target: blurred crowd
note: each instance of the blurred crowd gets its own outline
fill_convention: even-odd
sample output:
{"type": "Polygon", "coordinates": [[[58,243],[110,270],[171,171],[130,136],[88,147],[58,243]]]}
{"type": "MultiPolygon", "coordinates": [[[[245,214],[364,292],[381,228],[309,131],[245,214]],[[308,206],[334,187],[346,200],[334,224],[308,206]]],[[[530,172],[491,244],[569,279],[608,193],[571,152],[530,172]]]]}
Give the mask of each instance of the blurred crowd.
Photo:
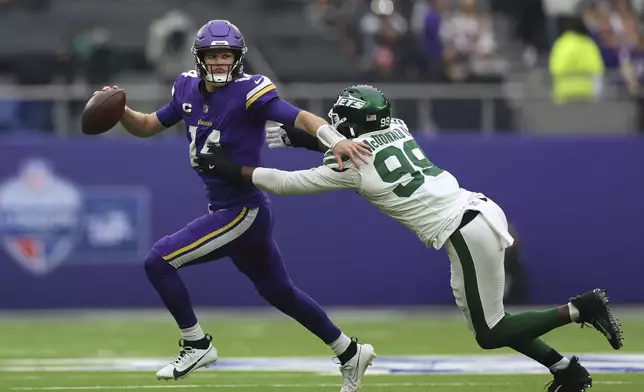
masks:
{"type": "Polygon", "coordinates": [[[314,0],[309,7],[309,17],[316,27],[326,34],[337,36],[342,42],[343,49],[358,59],[363,70],[372,78],[382,80],[418,79],[432,81],[464,81],[498,76],[503,70],[503,63],[497,53],[497,44],[489,9],[483,9],[477,0],[462,0],[457,2],[448,0],[314,0]]]}
{"type": "MultiPolygon", "coordinates": [[[[310,24],[323,35],[338,40],[343,51],[354,58],[365,75],[372,80],[403,81],[464,82],[501,81],[511,66],[546,66],[550,50],[556,41],[570,26],[570,17],[579,17],[588,35],[598,45],[605,69],[619,71],[631,92],[637,91],[635,80],[643,74],[644,45],[642,23],[644,0],[321,0],[301,0],[310,24]]],[[[55,64],[48,64],[53,71],[46,74],[38,71],[42,66],[33,67],[33,56],[28,56],[15,67],[21,83],[38,84],[53,82],[73,82],[79,76],[90,84],[111,79],[114,71],[125,66],[117,54],[110,52],[111,31],[99,26],[81,26],[70,30],[69,37],[59,49],[55,64]]],[[[145,54],[140,64],[127,64],[128,68],[152,70],[162,81],[173,80],[173,74],[192,66],[189,50],[198,22],[177,9],[150,24],[145,54]]],[[[0,10],[16,8],[42,13],[47,11],[50,0],[0,0],[0,10]]]]}
{"type": "Polygon", "coordinates": [[[509,68],[508,56],[520,51],[520,66],[535,67],[547,60],[552,46],[566,29],[571,18],[581,18],[589,36],[599,48],[605,69],[617,71],[626,80],[630,91],[636,91],[634,79],[640,78],[642,71],[640,58],[644,58],[641,21],[643,14],[642,0],[487,0],[313,0],[309,8],[309,18],[322,33],[338,37],[345,51],[358,59],[362,69],[373,78],[383,80],[417,79],[441,82],[470,82],[499,81],[509,68]],[[502,29],[497,24],[504,19],[509,29],[502,29]]]}
{"type": "Polygon", "coordinates": [[[580,16],[587,33],[598,46],[604,66],[609,70],[615,70],[620,77],[618,82],[623,83],[631,94],[638,94],[640,83],[644,74],[644,38],[642,20],[644,16],[644,2],[640,1],[619,0],[605,1],[587,1],[583,3],[580,12],[580,16]]]}
{"type": "MultiPolygon", "coordinates": [[[[360,80],[376,82],[487,83],[504,83],[509,74],[537,69],[547,71],[550,80],[543,82],[549,90],[551,81],[554,102],[598,100],[606,91],[615,91],[635,97],[641,96],[640,85],[644,78],[644,0],[299,0],[307,24],[329,40],[337,41],[339,50],[353,59],[361,74],[360,80]]],[[[0,63],[0,73],[14,72],[13,82],[24,85],[38,85],[52,83],[94,86],[124,81],[123,68],[153,77],[147,81],[171,84],[177,74],[194,66],[189,50],[195,32],[201,22],[180,10],[174,10],[153,21],[149,26],[144,48],[130,54],[113,50],[114,32],[97,25],[75,26],[69,29],[69,36],[58,48],[55,57],[42,57],[36,52],[16,57],[8,70],[0,63]]],[[[0,102],[0,128],[49,129],[53,120],[51,102],[0,102]],[[21,121],[17,126],[6,121],[21,121]]],[[[51,0],[0,0],[0,10],[21,9],[46,15],[51,0]]],[[[72,113],[79,113],[84,103],[78,102],[69,104],[72,113]]],[[[275,0],[274,5],[294,3],[298,0],[275,0]]],[[[246,65],[246,72],[254,72],[253,63],[246,65]]]]}

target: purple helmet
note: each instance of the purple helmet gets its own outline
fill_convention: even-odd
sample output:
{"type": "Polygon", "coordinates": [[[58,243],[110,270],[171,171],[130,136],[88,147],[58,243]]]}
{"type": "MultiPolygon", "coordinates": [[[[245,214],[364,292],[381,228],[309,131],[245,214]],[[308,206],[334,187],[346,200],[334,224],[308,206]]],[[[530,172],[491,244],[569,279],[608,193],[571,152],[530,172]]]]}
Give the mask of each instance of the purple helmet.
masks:
{"type": "Polygon", "coordinates": [[[196,35],[192,51],[196,61],[196,70],[202,80],[216,85],[223,86],[243,74],[243,62],[247,49],[244,38],[240,30],[234,25],[226,20],[211,20],[199,29],[196,35]],[[212,49],[226,49],[232,51],[235,58],[234,63],[229,68],[228,72],[224,74],[219,73],[217,74],[209,72],[208,68],[204,62],[204,51],[212,49]]]}

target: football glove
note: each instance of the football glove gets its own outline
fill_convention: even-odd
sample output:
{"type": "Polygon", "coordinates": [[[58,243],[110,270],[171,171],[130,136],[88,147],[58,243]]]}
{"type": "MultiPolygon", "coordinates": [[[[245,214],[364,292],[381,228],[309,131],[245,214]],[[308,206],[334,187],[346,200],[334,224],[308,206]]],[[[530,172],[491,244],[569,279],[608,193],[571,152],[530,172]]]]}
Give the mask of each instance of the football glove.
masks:
{"type": "Polygon", "coordinates": [[[299,129],[285,125],[281,125],[279,126],[266,128],[267,142],[270,148],[287,148],[291,147],[300,148],[305,148],[314,151],[320,151],[317,138],[299,129]]]}
{"type": "Polygon", "coordinates": [[[227,155],[222,148],[217,146],[214,144],[208,144],[208,152],[197,154],[195,161],[197,164],[197,171],[203,174],[210,175],[234,182],[242,182],[242,177],[241,172],[242,166],[232,161],[227,155]]]}
{"type": "Polygon", "coordinates": [[[286,131],[280,126],[276,126],[272,127],[266,127],[266,140],[268,145],[270,149],[277,148],[286,148],[293,147],[289,138],[286,131]]]}

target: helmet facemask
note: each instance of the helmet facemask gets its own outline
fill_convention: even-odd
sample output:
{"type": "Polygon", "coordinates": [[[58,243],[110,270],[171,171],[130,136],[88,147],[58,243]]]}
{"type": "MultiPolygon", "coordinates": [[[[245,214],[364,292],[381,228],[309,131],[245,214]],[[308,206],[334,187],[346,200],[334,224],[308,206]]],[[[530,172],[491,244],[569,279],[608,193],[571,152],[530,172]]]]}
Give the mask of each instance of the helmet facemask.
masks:
{"type": "Polygon", "coordinates": [[[193,49],[193,54],[195,57],[196,65],[196,69],[201,79],[208,83],[212,84],[218,87],[224,86],[243,73],[243,61],[246,48],[240,49],[236,49],[225,47],[207,47],[209,48],[197,49],[193,49]],[[231,64],[214,64],[210,65],[206,64],[204,59],[207,51],[217,50],[230,51],[234,57],[234,62],[231,64]],[[218,68],[225,68],[227,72],[221,72],[217,73],[213,72],[218,68]]]}
{"type": "Polygon", "coordinates": [[[344,136],[350,139],[358,136],[356,131],[352,125],[347,122],[347,117],[340,118],[340,116],[335,112],[335,108],[331,108],[327,116],[331,119],[331,124],[344,136]]]}

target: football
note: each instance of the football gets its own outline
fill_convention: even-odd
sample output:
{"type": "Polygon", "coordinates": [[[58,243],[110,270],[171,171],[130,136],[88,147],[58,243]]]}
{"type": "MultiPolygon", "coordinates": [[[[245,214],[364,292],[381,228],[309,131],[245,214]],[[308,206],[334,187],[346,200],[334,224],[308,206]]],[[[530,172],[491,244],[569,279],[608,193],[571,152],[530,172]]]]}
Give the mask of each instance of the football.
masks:
{"type": "Polygon", "coordinates": [[[106,132],[115,126],[120,120],[125,110],[126,100],[126,95],[124,89],[113,88],[108,90],[99,92],[90,99],[83,110],[81,122],[82,128],[82,133],[90,135],[96,135],[106,132]]]}

